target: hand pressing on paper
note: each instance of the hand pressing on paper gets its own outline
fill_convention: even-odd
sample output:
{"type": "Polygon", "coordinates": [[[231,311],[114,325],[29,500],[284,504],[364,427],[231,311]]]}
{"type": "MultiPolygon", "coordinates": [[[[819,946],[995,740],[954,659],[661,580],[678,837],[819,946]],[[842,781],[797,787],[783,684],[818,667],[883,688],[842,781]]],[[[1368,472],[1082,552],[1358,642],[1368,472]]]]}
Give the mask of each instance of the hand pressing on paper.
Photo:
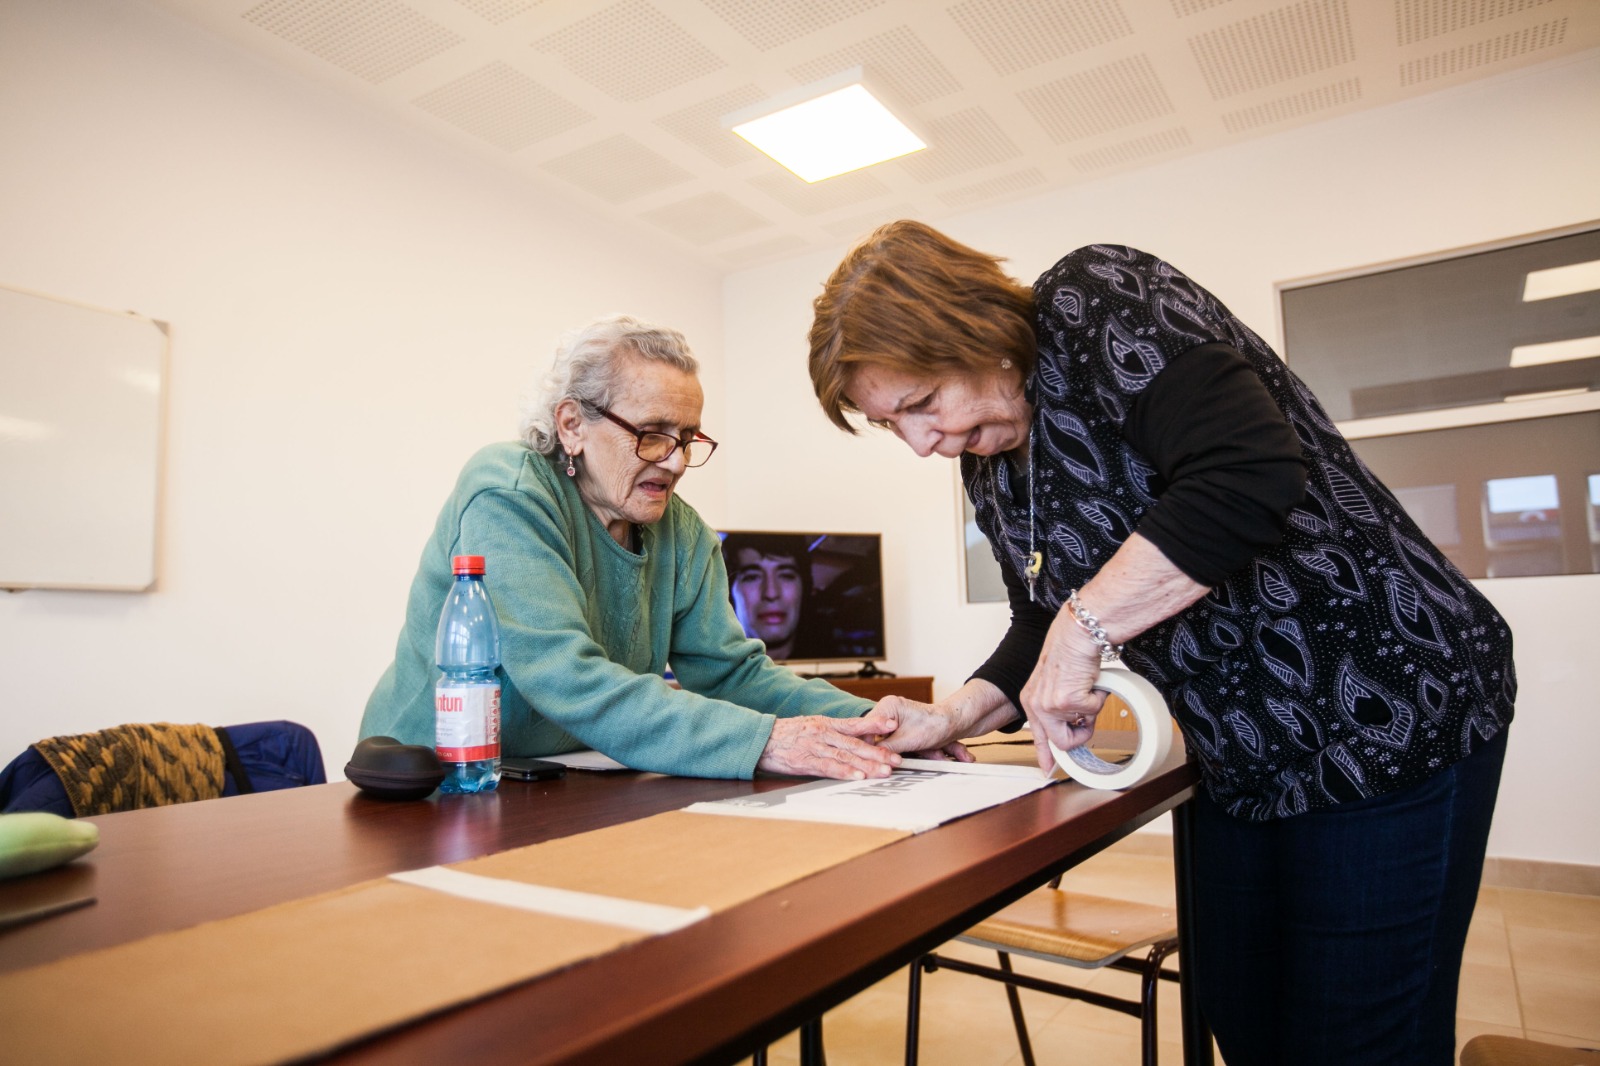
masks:
{"type": "Polygon", "coordinates": [[[758,770],[782,775],[823,777],[845,780],[888,777],[900,762],[900,756],[873,742],[883,733],[894,728],[895,721],[879,716],[874,712],[859,718],[838,718],[819,716],[778,718],[757,766],[758,770]]]}
{"type": "Polygon", "coordinates": [[[885,728],[877,740],[884,748],[916,758],[970,762],[975,758],[956,740],[967,733],[963,732],[964,723],[939,705],[924,703],[898,696],[887,696],[880,700],[864,721],[879,721],[885,728]]]}
{"type": "Polygon", "coordinates": [[[949,695],[931,705],[895,696],[884,697],[868,717],[882,715],[897,721],[897,728],[878,740],[886,748],[924,758],[972,762],[976,758],[957,740],[989,733],[1016,720],[1020,713],[1002,692],[989,681],[973,679],[949,695]]]}

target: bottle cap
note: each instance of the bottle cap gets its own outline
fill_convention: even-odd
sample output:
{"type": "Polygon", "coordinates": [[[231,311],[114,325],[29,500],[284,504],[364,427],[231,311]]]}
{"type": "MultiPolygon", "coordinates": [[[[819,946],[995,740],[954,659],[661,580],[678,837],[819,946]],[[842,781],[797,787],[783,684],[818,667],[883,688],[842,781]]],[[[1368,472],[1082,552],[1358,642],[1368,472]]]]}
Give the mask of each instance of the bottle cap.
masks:
{"type": "Polygon", "coordinates": [[[459,555],[452,558],[452,568],[455,575],[467,574],[472,575],[481,575],[485,573],[485,557],[476,555],[459,555]]]}

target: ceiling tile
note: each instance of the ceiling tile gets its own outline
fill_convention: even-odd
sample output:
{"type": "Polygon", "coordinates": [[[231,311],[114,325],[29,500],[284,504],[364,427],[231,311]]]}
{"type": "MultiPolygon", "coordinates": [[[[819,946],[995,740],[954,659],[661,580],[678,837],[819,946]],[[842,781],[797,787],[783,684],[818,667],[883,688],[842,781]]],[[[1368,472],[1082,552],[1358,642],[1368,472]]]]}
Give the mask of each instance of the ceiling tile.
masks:
{"type": "Polygon", "coordinates": [[[1219,100],[1351,62],[1356,58],[1346,0],[1309,0],[1229,24],[1191,37],[1190,48],[1214,100],[1219,100]]]}
{"type": "Polygon", "coordinates": [[[921,182],[930,182],[1018,157],[1023,152],[986,111],[979,107],[973,107],[922,123],[930,147],[897,160],[894,165],[921,182]]]}
{"type": "Polygon", "coordinates": [[[1018,97],[1056,143],[1066,143],[1173,114],[1175,109],[1150,60],[1145,55],[1136,55],[1057,79],[1018,93],[1018,97]]]}
{"type": "Polygon", "coordinates": [[[683,140],[723,166],[733,166],[763,157],[762,153],[747,141],[722,126],[722,117],[761,101],[766,95],[754,84],[746,84],[705,101],[670,113],[655,119],[655,124],[683,140]]]}
{"type": "Polygon", "coordinates": [[[239,17],[367,81],[377,83],[452,48],[463,40],[459,35],[396,0],[267,0],[243,12],[239,17]]]}
{"type": "Polygon", "coordinates": [[[1220,5],[1232,2],[1232,0],[1171,0],[1171,5],[1175,15],[1180,18],[1196,14],[1220,5]]]}
{"type": "Polygon", "coordinates": [[[1357,102],[1361,99],[1361,79],[1351,78],[1245,108],[1223,113],[1221,119],[1223,125],[1231,134],[1298,119],[1316,112],[1357,102]]]}
{"type": "Polygon", "coordinates": [[[764,51],[783,45],[883,4],[885,0],[809,0],[786,3],[769,0],[701,0],[703,4],[721,18],[755,48],[764,51]]]}
{"type": "Polygon", "coordinates": [[[917,217],[917,213],[906,205],[900,204],[879,209],[869,213],[827,223],[820,227],[826,232],[833,236],[852,240],[864,238],[879,226],[898,219],[917,217]]]}
{"type": "Polygon", "coordinates": [[[770,220],[724,193],[712,192],[702,194],[640,214],[642,218],[693,244],[706,245],[740,234],[772,225],[770,220]]]}
{"type": "Polygon", "coordinates": [[[1568,19],[1560,18],[1507,34],[1472,43],[1402,64],[1400,82],[1404,87],[1435,79],[1447,77],[1525,55],[1561,44],[1565,41],[1568,19]]]}
{"type": "Polygon", "coordinates": [[[795,235],[785,235],[738,248],[719,253],[720,258],[730,265],[745,266],[763,260],[769,260],[801,250],[809,246],[807,241],[795,235]]]}
{"type": "Polygon", "coordinates": [[[860,170],[811,185],[786,171],[765,175],[750,179],[750,184],[771,196],[801,215],[814,215],[889,194],[891,189],[866,170],[860,170]]]}
{"type": "Polygon", "coordinates": [[[418,97],[413,103],[419,108],[504,150],[515,151],[593,120],[593,115],[504,63],[496,61],[418,97]]]}
{"type": "Polygon", "coordinates": [[[999,75],[1007,75],[1131,35],[1133,31],[1118,0],[969,0],[947,9],[949,15],[999,75]]]}
{"type": "Polygon", "coordinates": [[[959,90],[961,85],[949,70],[909,26],[900,26],[790,68],[789,74],[802,84],[818,81],[854,66],[863,66],[870,80],[879,80],[894,93],[900,103],[915,106],[959,90]]]}
{"type": "Polygon", "coordinates": [[[937,226],[951,215],[1341,116],[1555,61],[1588,62],[1600,44],[1600,0],[142,0],[304,80],[524,178],[536,198],[570,192],[574,207],[722,270],[852,238],[893,217],[917,217],[937,226]],[[721,126],[724,116],[857,65],[926,140],[928,150],[809,186],[721,126]]]}
{"type": "Polygon", "coordinates": [[[1187,130],[1179,127],[1104,146],[1069,158],[1074,168],[1082,172],[1094,172],[1146,160],[1151,157],[1179,150],[1190,145],[1192,140],[1187,130]]]}
{"type": "Polygon", "coordinates": [[[1028,168],[1019,171],[940,193],[938,198],[953,208],[965,208],[1044,185],[1047,179],[1045,174],[1037,168],[1028,168]]]}
{"type": "Polygon", "coordinates": [[[1398,43],[1402,45],[1412,44],[1546,4],[1552,0],[1495,0],[1464,3],[1459,0],[1396,0],[1396,18],[1398,26],[1398,43]]]}
{"type": "Polygon", "coordinates": [[[612,204],[619,204],[643,195],[690,180],[691,174],[628,136],[619,134],[597,143],[541,163],[542,168],[579,186],[588,192],[612,204]]]}
{"type": "Polygon", "coordinates": [[[574,74],[618,101],[635,102],[724,68],[728,63],[687,31],[644,0],[623,0],[532,43],[536,50],[561,57],[574,74]]]}
{"type": "Polygon", "coordinates": [[[544,0],[454,0],[461,6],[473,12],[491,23],[498,24],[505,22],[534,8],[544,0]]]}

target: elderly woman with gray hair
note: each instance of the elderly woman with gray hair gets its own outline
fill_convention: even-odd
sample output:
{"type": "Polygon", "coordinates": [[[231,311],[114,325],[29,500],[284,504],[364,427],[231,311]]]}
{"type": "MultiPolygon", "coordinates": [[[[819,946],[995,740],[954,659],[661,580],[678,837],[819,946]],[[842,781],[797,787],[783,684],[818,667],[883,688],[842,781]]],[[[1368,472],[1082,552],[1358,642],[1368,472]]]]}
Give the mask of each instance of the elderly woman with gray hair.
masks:
{"type": "Polygon", "coordinates": [[[718,445],[701,431],[702,395],[696,363],[681,333],[614,315],[566,337],[540,397],[523,414],[520,441],[489,445],[470,459],[443,508],[414,578],[395,658],[368,701],[360,733],[432,745],[434,726],[434,630],[452,579],[452,555],[485,555],[502,635],[502,750],[508,755],[539,756],[592,747],[636,769],[705,777],[750,777],[756,771],[850,779],[887,776],[900,758],[869,741],[897,723],[823,680],[806,681],[772,662],[759,642],[746,637],[732,607],[717,535],[674,491],[685,471],[708,460],[718,445]],[[669,662],[682,689],[662,679],[669,662]]]}

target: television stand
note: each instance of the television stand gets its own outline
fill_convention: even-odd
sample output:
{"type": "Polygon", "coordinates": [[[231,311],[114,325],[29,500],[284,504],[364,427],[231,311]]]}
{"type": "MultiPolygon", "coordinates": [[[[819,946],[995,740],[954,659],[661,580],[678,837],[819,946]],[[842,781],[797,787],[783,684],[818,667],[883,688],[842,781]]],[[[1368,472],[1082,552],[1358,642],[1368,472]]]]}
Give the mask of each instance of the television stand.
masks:
{"type": "Polygon", "coordinates": [[[933,680],[932,676],[920,677],[901,677],[885,672],[876,672],[872,675],[852,674],[822,675],[824,679],[837,687],[854,695],[875,701],[891,694],[922,702],[933,702],[933,680]]]}

